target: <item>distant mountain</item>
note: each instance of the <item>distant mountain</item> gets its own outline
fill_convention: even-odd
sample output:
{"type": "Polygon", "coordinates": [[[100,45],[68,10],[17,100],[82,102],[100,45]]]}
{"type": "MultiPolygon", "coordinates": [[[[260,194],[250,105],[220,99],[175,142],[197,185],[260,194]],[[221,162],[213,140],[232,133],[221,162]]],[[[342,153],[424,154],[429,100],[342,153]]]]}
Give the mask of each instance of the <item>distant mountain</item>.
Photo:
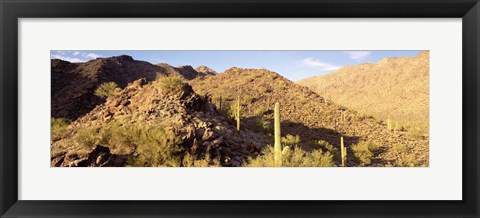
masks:
{"type": "Polygon", "coordinates": [[[205,73],[199,73],[190,66],[173,67],[167,64],[154,65],[148,62],[135,60],[131,57],[126,55],[104,58],[99,58],[83,63],[72,63],[57,59],[51,59],[51,115],[55,118],[65,118],[74,120],[90,111],[97,105],[105,101],[93,94],[95,89],[101,84],[105,82],[114,82],[123,88],[132,81],[144,78],[149,82],[160,76],[176,74],[180,75],[187,79],[192,79],[201,76],[205,76],[205,73]]]}
{"type": "Polygon", "coordinates": [[[339,104],[344,105],[350,108],[376,117],[385,121],[390,119],[393,126],[404,127],[411,130],[422,130],[422,134],[428,134],[429,104],[429,51],[423,51],[415,57],[399,57],[385,58],[376,64],[368,63],[352,66],[344,67],[334,72],[325,75],[308,78],[297,83],[307,87],[339,104]]]}

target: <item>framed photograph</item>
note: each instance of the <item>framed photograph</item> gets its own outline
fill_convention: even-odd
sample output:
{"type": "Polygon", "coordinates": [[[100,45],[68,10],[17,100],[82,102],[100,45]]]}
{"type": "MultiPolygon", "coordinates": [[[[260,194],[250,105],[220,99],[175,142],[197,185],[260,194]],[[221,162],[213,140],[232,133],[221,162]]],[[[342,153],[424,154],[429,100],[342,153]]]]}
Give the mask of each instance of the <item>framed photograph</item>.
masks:
{"type": "Polygon", "coordinates": [[[133,0],[115,1],[65,0],[1,1],[0,148],[0,217],[293,217],[363,217],[367,216],[396,217],[479,217],[479,151],[478,147],[479,39],[480,6],[477,0],[349,1],[338,0],[284,1],[193,1],[133,0]]]}

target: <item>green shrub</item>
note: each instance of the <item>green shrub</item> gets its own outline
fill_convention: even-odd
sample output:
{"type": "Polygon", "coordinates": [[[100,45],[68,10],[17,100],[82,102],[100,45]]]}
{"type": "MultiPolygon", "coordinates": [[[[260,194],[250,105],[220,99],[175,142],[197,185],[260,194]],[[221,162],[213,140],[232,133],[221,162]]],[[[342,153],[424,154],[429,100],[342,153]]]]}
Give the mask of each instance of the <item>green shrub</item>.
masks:
{"type": "Polygon", "coordinates": [[[158,87],[162,93],[167,94],[175,94],[179,93],[183,90],[184,86],[184,85],[183,81],[181,77],[177,75],[170,75],[172,76],[168,76],[162,77],[157,80],[158,84],[158,87]]]}
{"type": "Polygon", "coordinates": [[[219,112],[221,115],[229,119],[234,119],[235,115],[235,109],[237,108],[236,104],[232,104],[232,102],[230,101],[222,101],[222,107],[220,111],[219,112]]]}
{"type": "Polygon", "coordinates": [[[262,116],[266,114],[269,110],[270,109],[266,106],[260,105],[254,108],[254,115],[257,116],[262,116]]]}
{"type": "Polygon", "coordinates": [[[166,166],[170,166],[174,167],[181,166],[185,149],[180,138],[170,129],[168,129],[163,126],[151,126],[147,124],[143,125],[137,124],[136,128],[140,128],[139,134],[132,140],[136,147],[136,151],[137,155],[129,160],[127,164],[134,166],[151,167],[166,166]]]}
{"type": "Polygon", "coordinates": [[[247,123],[245,123],[247,129],[257,132],[261,132],[267,134],[271,134],[273,130],[273,125],[272,121],[266,118],[262,117],[251,117],[252,120],[247,123]]]}
{"type": "Polygon", "coordinates": [[[73,138],[73,141],[79,146],[86,148],[92,148],[100,142],[100,138],[98,133],[99,129],[94,127],[88,127],[78,130],[73,138]]]}
{"type": "Polygon", "coordinates": [[[67,128],[69,124],[67,120],[62,118],[51,118],[51,141],[56,141],[66,136],[68,132],[67,133],[67,128]]]}
{"type": "Polygon", "coordinates": [[[362,142],[352,145],[351,148],[354,154],[354,155],[359,161],[360,166],[363,166],[371,164],[371,160],[373,156],[375,151],[379,150],[379,146],[371,142],[362,142]]]}
{"type": "Polygon", "coordinates": [[[338,151],[339,150],[332,145],[326,141],[322,140],[312,140],[314,141],[309,141],[305,144],[315,149],[320,149],[324,151],[327,151],[333,154],[336,154],[338,151]]]}
{"type": "Polygon", "coordinates": [[[112,151],[112,153],[128,153],[132,148],[142,129],[137,127],[138,126],[133,124],[127,123],[123,124],[117,121],[109,123],[99,130],[100,144],[104,145],[108,145],[108,146],[112,151]]]}
{"type": "Polygon", "coordinates": [[[284,148],[286,146],[292,147],[296,147],[301,143],[300,136],[298,135],[292,136],[294,135],[288,134],[286,136],[281,138],[281,142],[284,148]]]}
{"type": "Polygon", "coordinates": [[[420,163],[414,154],[404,153],[405,154],[400,154],[398,159],[395,162],[395,166],[400,167],[412,167],[419,166],[420,164],[420,163]]]}
{"type": "Polygon", "coordinates": [[[221,166],[220,161],[219,159],[212,159],[211,160],[210,155],[207,154],[203,159],[197,159],[191,155],[187,152],[186,153],[183,158],[182,162],[182,166],[185,167],[217,167],[221,166]]]}
{"type": "MultiPolygon", "coordinates": [[[[284,149],[284,152],[282,152],[282,166],[285,167],[331,167],[335,166],[333,159],[333,155],[328,152],[323,152],[320,150],[315,150],[311,152],[306,152],[301,149],[297,147],[292,148],[288,147],[291,149],[284,149]]],[[[274,152],[273,146],[268,146],[262,151],[262,155],[260,155],[255,158],[249,158],[248,163],[245,163],[244,166],[249,167],[275,167],[274,152]]]]}
{"type": "Polygon", "coordinates": [[[172,129],[167,128],[161,124],[155,126],[144,123],[143,124],[137,123],[132,124],[128,122],[124,123],[113,121],[99,128],[91,127],[83,128],[76,132],[73,140],[77,145],[90,149],[99,144],[110,148],[112,153],[119,154],[131,154],[135,149],[135,155],[128,160],[127,164],[130,166],[151,167],[166,166],[181,166],[183,158],[185,154],[185,149],[181,140],[172,129]]]}
{"type": "Polygon", "coordinates": [[[277,82],[276,87],[278,90],[286,90],[287,88],[287,83],[286,85],[285,81],[281,80],[277,82]]]}
{"type": "Polygon", "coordinates": [[[407,153],[409,149],[407,145],[401,144],[397,144],[393,145],[393,150],[398,153],[402,154],[403,153],[407,153]]]}
{"type": "Polygon", "coordinates": [[[261,94],[270,93],[271,91],[269,87],[265,86],[262,86],[258,88],[258,93],[261,94]]]}
{"type": "Polygon", "coordinates": [[[114,82],[108,82],[100,84],[100,85],[95,91],[94,93],[96,96],[104,98],[114,96],[121,92],[121,88],[114,82]]]}

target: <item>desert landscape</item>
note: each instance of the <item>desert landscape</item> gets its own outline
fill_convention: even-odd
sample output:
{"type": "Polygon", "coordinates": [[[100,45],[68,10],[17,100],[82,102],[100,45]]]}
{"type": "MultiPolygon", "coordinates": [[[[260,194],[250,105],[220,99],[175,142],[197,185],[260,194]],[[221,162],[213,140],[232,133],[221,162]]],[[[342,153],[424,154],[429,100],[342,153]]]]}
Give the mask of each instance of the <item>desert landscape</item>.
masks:
{"type": "Polygon", "coordinates": [[[429,167],[429,51],[420,51],[413,56],[384,57],[376,63],[355,60],[355,64],[338,67],[330,67],[330,72],[319,73],[294,81],[282,74],[266,68],[240,68],[234,64],[220,73],[203,64],[195,68],[189,65],[175,66],[165,63],[155,64],[126,55],[94,57],[86,61],[68,60],[52,54],[51,66],[51,167],[429,167]]]}

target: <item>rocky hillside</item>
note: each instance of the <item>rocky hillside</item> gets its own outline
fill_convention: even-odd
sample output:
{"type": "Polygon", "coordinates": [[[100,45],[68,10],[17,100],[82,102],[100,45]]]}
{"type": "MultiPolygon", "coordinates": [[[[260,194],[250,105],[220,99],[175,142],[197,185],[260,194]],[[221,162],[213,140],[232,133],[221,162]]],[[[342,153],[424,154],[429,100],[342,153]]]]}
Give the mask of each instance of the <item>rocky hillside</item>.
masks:
{"type": "Polygon", "coordinates": [[[263,69],[247,69],[233,68],[218,74],[205,66],[194,69],[190,66],[173,67],[167,64],[152,65],[146,62],[136,61],[128,56],[102,58],[83,63],[74,64],[58,60],[52,60],[52,118],[69,118],[70,122],[60,119],[52,119],[51,156],[51,166],[135,166],[139,167],[158,166],[268,166],[272,158],[267,155],[273,144],[273,104],[278,101],[281,106],[281,118],[282,144],[292,149],[282,151],[297,162],[289,162],[286,166],[340,166],[340,137],[344,138],[348,154],[346,166],[428,166],[429,160],[428,136],[413,137],[400,129],[390,130],[383,121],[364,115],[325,98],[306,87],[294,83],[276,73],[263,69]],[[113,81],[122,88],[103,99],[95,99],[93,92],[101,83],[113,81]],[[240,104],[240,132],[234,119],[238,108],[236,104],[240,104]]]}
{"type": "Polygon", "coordinates": [[[132,81],[144,78],[148,81],[152,81],[159,75],[165,75],[178,74],[183,76],[188,79],[192,79],[201,76],[205,76],[205,73],[199,73],[190,66],[174,67],[166,64],[160,65],[153,65],[144,61],[138,61],[127,55],[117,56],[118,57],[100,58],[83,63],[72,63],[57,59],[51,59],[51,115],[55,118],[66,118],[70,120],[74,120],[90,111],[96,106],[104,102],[104,99],[94,95],[95,89],[101,84],[105,82],[114,82],[123,88],[132,81]]]}
{"type": "Polygon", "coordinates": [[[267,143],[267,137],[263,134],[247,130],[239,132],[231,125],[225,117],[220,115],[208,99],[195,93],[189,85],[174,77],[164,77],[150,83],[143,79],[136,80],[124,88],[122,92],[115,96],[107,98],[106,102],[97,106],[90,112],[70,124],[59,139],[52,142],[51,166],[58,166],[226,166],[239,166],[251,156],[256,156],[267,143]]]}
{"type": "MultiPolygon", "coordinates": [[[[256,129],[260,132],[272,133],[273,106],[276,101],[281,104],[281,122],[282,135],[290,134],[299,136],[300,145],[306,150],[314,149],[316,141],[323,140],[338,148],[340,144],[340,136],[343,136],[349,153],[354,154],[351,146],[364,142],[372,143],[379,147],[373,156],[371,166],[389,166],[393,165],[400,166],[409,161],[413,165],[428,165],[428,137],[412,138],[401,130],[390,131],[383,122],[343,107],[325,99],[306,87],[298,85],[273,72],[266,70],[232,68],[215,76],[199,78],[189,81],[196,93],[211,96],[216,106],[227,113],[231,113],[231,107],[235,105],[236,100],[239,95],[242,107],[242,125],[246,128],[256,129]]],[[[359,166],[360,156],[349,155],[348,166],[359,166]]]]}
{"type": "Polygon", "coordinates": [[[335,72],[302,80],[297,83],[309,88],[335,102],[353,109],[376,117],[383,120],[391,119],[394,126],[399,128],[404,127],[410,130],[422,130],[421,133],[417,132],[417,134],[428,135],[429,103],[429,51],[423,51],[415,57],[399,57],[385,58],[376,64],[368,63],[352,66],[344,67],[335,72]]]}

